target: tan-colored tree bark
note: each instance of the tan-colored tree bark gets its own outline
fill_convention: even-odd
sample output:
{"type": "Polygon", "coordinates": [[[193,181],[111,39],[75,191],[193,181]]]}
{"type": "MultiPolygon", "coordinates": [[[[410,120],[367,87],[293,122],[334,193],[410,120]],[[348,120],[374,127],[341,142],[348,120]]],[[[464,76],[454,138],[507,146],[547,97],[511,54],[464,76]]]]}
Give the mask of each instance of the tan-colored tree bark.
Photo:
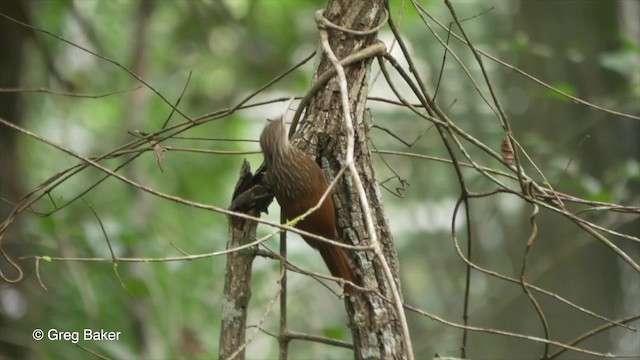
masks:
{"type": "MultiPolygon", "coordinates": [[[[368,133],[364,118],[368,88],[368,77],[372,58],[345,67],[349,93],[349,100],[355,135],[355,153],[356,167],[365,189],[376,232],[386,259],[395,277],[396,284],[399,288],[397,254],[385,215],[379,188],[375,178],[368,141],[368,133]]],[[[373,293],[362,293],[345,298],[353,339],[355,359],[402,359],[406,357],[406,345],[395,306],[373,293]]],[[[345,166],[346,150],[346,135],[337,77],[334,77],[317,91],[311,102],[294,141],[313,157],[321,157],[320,163],[328,163],[331,174],[336,174],[345,166]]],[[[362,208],[357,191],[353,184],[351,175],[347,173],[334,192],[333,198],[338,216],[339,232],[346,243],[356,245],[370,245],[370,237],[367,232],[362,208]]],[[[330,1],[324,13],[324,17],[343,28],[354,30],[367,30],[376,27],[384,18],[384,1],[357,1],[336,0],[330,1]]],[[[372,251],[350,251],[351,258],[364,280],[364,286],[378,290],[386,299],[392,299],[389,284],[379,262],[372,251]]],[[[378,40],[375,34],[362,36],[328,28],[330,46],[339,60],[372,44],[378,40]]],[[[323,54],[316,70],[315,78],[333,66],[319,46],[318,52],[323,54]]]]}
{"type": "MultiPolygon", "coordinates": [[[[227,266],[225,276],[224,295],[221,320],[221,331],[219,339],[219,359],[225,359],[232,357],[236,359],[245,359],[244,349],[245,343],[246,320],[251,294],[251,274],[255,251],[250,249],[229,253],[227,257],[227,266]]],[[[245,160],[242,166],[229,209],[259,218],[261,213],[273,199],[263,185],[259,183],[260,175],[251,173],[249,163],[245,160]]],[[[251,220],[234,217],[229,217],[229,240],[227,244],[227,249],[233,249],[249,243],[255,239],[256,235],[257,222],[251,220]]]]}

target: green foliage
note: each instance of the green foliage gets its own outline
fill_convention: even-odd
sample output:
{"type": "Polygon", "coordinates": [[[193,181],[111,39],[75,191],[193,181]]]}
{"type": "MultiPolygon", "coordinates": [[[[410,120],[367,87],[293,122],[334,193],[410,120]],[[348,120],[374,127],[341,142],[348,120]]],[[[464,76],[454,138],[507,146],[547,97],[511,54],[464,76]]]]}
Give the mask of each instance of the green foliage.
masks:
{"type": "MultiPolygon", "coordinates": [[[[69,179],[33,207],[34,211],[50,212],[96,184],[83,198],[89,205],[78,200],[48,217],[25,216],[24,231],[31,247],[29,254],[40,255],[39,274],[48,290],[32,289],[25,327],[73,331],[88,328],[123,332],[122,342],[79,343],[112,358],[212,358],[216,356],[225,261],[222,256],[191,261],[111,263],[111,248],[117,257],[154,259],[225,250],[228,220],[220,214],[189,207],[138,190],[91,168],[69,179]],[[191,353],[185,349],[184,333],[193,333],[201,351],[191,353]],[[53,257],[105,258],[103,262],[52,262],[53,257]],[[96,210],[107,237],[88,206],[96,210]]],[[[314,50],[318,39],[312,14],[326,2],[263,1],[151,2],[145,27],[148,37],[138,46],[135,40],[140,19],[138,1],[38,1],[32,4],[32,23],[99,53],[132,70],[175,104],[192,73],[179,109],[193,118],[233,105],[314,50]],[[133,67],[136,52],[143,54],[141,65],[133,67]]],[[[136,139],[128,131],[150,133],[159,130],[172,112],[170,105],[143,86],[121,68],[40,33],[37,45],[29,42],[23,85],[91,95],[123,92],[100,98],[80,98],[38,93],[24,95],[26,128],[87,157],[96,157],[136,139]],[[54,77],[39,46],[46,48],[59,75],[54,77]]],[[[401,261],[401,273],[407,302],[435,310],[449,318],[460,318],[464,270],[451,244],[452,212],[461,190],[451,165],[408,157],[373,154],[378,180],[402,196],[382,190],[401,261]]],[[[573,113],[573,103],[565,97],[514,77],[512,72],[486,60],[487,70],[501,100],[514,88],[525,100],[522,106],[504,101],[517,138],[548,179],[559,190],[592,200],[622,202],[631,197],[640,180],[640,163],[630,156],[610,156],[608,162],[592,164],[585,154],[592,143],[581,146],[584,135],[603,136],[608,144],[618,139],[592,130],[601,119],[590,113],[573,113]]],[[[557,89],[574,96],[583,96],[594,88],[576,80],[590,77],[570,72],[595,58],[596,70],[616,75],[601,82],[616,89],[588,97],[595,103],[608,102],[635,109],[640,92],[639,43],[621,36],[614,51],[569,53],[516,27],[525,22],[511,19],[512,5],[502,4],[483,16],[472,17],[488,9],[484,1],[456,3],[477,46],[499,57],[513,57],[515,65],[529,68],[538,63],[551,64],[548,75],[543,69],[529,70],[557,89]]],[[[434,89],[443,70],[437,101],[460,127],[499,153],[503,131],[497,119],[450,54],[441,70],[444,53],[413,9],[405,8],[400,24],[429,89],[434,89]]],[[[156,191],[223,208],[228,206],[243,156],[237,156],[167,150],[161,163],[150,150],[117,172],[156,191]]],[[[473,235],[481,262],[515,274],[529,222],[518,223],[524,206],[506,197],[472,201],[472,224],[481,224],[473,235]]],[[[318,284],[300,276],[289,275],[291,327],[345,341],[349,336],[341,303],[318,284]]],[[[413,146],[409,148],[380,128],[371,128],[371,138],[377,149],[407,151],[448,159],[448,153],[434,127],[408,111],[371,101],[371,124],[380,125],[413,146]]],[[[276,113],[262,106],[193,128],[160,145],[185,149],[258,151],[256,142],[226,142],[219,139],[256,139],[265,118],[276,113]]],[[[26,191],[80,161],[40,143],[22,137],[19,150],[26,191]]],[[[255,262],[250,325],[258,324],[277,287],[277,262],[260,258],[255,262]]],[[[308,64],[259,97],[301,96],[311,83],[313,64],[308,64]]],[[[35,358],[79,358],[88,354],[68,342],[46,340],[32,344],[35,358]]],[[[292,234],[288,253],[293,263],[323,272],[318,256],[292,234]]],[[[493,301],[507,302],[513,297],[485,279],[471,289],[477,308],[493,301]]],[[[466,168],[462,170],[471,191],[492,191],[496,186],[474,170],[466,168]]],[[[505,166],[476,148],[470,141],[459,139],[479,165],[505,170],[505,166]]],[[[450,43],[476,80],[483,77],[468,49],[452,39],[450,43]]],[[[423,323],[416,325],[415,340],[440,331],[448,342],[460,334],[423,323]]],[[[277,342],[269,338],[249,347],[260,357],[276,357],[277,342]]],[[[427,1],[421,4],[442,19],[450,20],[441,2],[427,1]]],[[[442,343],[414,341],[430,356],[443,348],[442,343]]],[[[277,333],[277,311],[269,314],[264,330],[277,333]]],[[[330,350],[313,345],[308,355],[329,358],[330,350]]],[[[100,162],[113,170],[132,155],[100,162]]],[[[455,228],[464,241],[465,217],[459,212],[455,228]]],[[[261,163],[261,155],[247,155],[254,171],[261,163]]],[[[373,90],[392,97],[380,78],[373,90]]],[[[173,112],[168,127],[185,120],[173,112]]],[[[268,218],[278,222],[275,203],[268,218]]],[[[489,99],[488,88],[480,81],[480,91],[489,99]]],[[[379,37],[389,40],[389,31],[383,28],[379,37]]],[[[394,17],[401,2],[391,2],[394,17]]],[[[27,281],[35,288],[38,280],[32,275],[27,281]]],[[[537,171],[525,161],[528,175],[537,171]]],[[[265,243],[277,250],[276,238],[265,243]]],[[[458,346],[446,342],[445,351],[458,346]]],[[[260,227],[258,237],[268,232],[260,227]]]]}

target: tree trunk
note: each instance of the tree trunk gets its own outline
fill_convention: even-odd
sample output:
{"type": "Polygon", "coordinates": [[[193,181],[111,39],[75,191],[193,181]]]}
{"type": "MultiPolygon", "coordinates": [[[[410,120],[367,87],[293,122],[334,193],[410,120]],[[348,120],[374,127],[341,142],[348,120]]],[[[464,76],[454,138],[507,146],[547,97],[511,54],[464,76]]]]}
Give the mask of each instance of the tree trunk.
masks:
{"type": "MultiPolygon", "coordinates": [[[[17,88],[21,86],[20,77],[24,63],[24,46],[29,33],[23,28],[5,19],[0,19],[0,84],[0,88],[17,88]]],[[[9,201],[16,201],[21,195],[22,180],[17,143],[17,132],[5,126],[0,126],[0,197],[9,201]]],[[[18,125],[22,122],[22,110],[19,93],[15,92],[0,92],[0,117],[18,125]]],[[[17,226],[4,233],[0,233],[0,244],[10,259],[14,261],[27,250],[24,241],[20,241],[20,228],[17,226]]],[[[0,336],[0,358],[21,359],[30,357],[27,345],[18,341],[19,336],[0,336]]],[[[21,21],[27,21],[27,2],[13,1],[1,1],[0,6],[0,12],[21,21]]],[[[20,324],[23,318],[13,319],[4,313],[0,313],[0,334],[13,334],[20,333],[20,324]]],[[[15,269],[7,263],[7,259],[0,257],[0,271],[11,280],[15,280],[18,275],[15,269]]],[[[23,284],[8,286],[1,278],[2,288],[11,291],[23,298],[27,297],[28,288],[23,284]]],[[[13,207],[9,202],[0,201],[0,223],[10,213],[13,207]]],[[[38,306],[37,302],[31,300],[27,306],[38,306]]]]}
{"type": "MultiPolygon", "coordinates": [[[[354,122],[355,138],[355,162],[367,195],[376,231],[386,257],[399,288],[397,255],[384,211],[378,185],[376,181],[368,143],[368,132],[364,120],[368,90],[367,82],[372,58],[344,68],[348,84],[351,113],[354,122]]],[[[349,316],[356,359],[406,359],[406,345],[394,305],[371,293],[361,293],[344,299],[349,316]]],[[[337,77],[333,77],[317,92],[307,109],[306,115],[294,141],[313,157],[320,157],[320,164],[329,164],[330,174],[336,174],[345,166],[346,146],[346,135],[337,77]]],[[[366,230],[363,212],[357,192],[351,181],[351,177],[348,173],[334,191],[333,199],[338,217],[338,225],[343,241],[356,245],[369,245],[370,241],[366,230]]],[[[384,15],[384,1],[363,1],[331,0],[323,14],[328,20],[346,29],[359,30],[368,30],[379,24],[384,15]]],[[[392,298],[388,283],[380,265],[371,251],[349,251],[353,263],[362,277],[365,286],[376,289],[385,297],[392,298]]],[[[377,40],[376,35],[359,36],[328,28],[330,44],[337,58],[341,59],[372,44],[377,40]]],[[[331,67],[331,62],[322,53],[314,79],[331,67]]]]}

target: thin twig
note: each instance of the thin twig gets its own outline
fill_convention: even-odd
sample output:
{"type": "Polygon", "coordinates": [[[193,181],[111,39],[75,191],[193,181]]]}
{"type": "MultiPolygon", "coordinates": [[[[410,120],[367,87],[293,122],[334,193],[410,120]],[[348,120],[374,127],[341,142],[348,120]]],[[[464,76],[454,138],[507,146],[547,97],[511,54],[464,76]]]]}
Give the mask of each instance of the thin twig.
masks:
{"type": "MultiPolygon", "coordinates": [[[[537,237],[538,232],[536,218],[539,212],[539,207],[534,204],[533,207],[533,211],[530,218],[532,228],[531,233],[527,241],[521,267],[520,278],[521,287],[532,304],[538,315],[543,326],[545,337],[545,339],[550,340],[550,332],[547,320],[541,307],[527,286],[525,278],[526,266],[529,253],[537,237]]],[[[549,356],[549,344],[545,342],[543,359],[547,359],[549,356]]]]}
{"type": "Polygon", "coordinates": [[[43,33],[54,38],[94,56],[98,58],[106,61],[125,71],[127,73],[143,84],[154,93],[168,105],[178,113],[190,121],[195,122],[192,118],[185,114],[172,104],[154,87],[131,70],[121,64],[117,61],[81,46],[58,35],[51,32],[25,23],[1,13],[0,16],[1,16],[10,21],[37,32],[43,33]]]}
{"type": "MultiPolygon", "coordinates": [[[[256,328],[247,338],[244,344],[241,346],[233,353],[226,358],[226,360],[231,360],[235,358],[239,353],[245,349],[247,345],[251,343],[255,337],[259,329],[261,329],[268,316],[271,312],[276,301],[281,294],[281,286],[279,285],[276,290],[272,298],[268,304],[266,309],[263,314],[258,323],[259,324],[255,326],[256,328]]],[[[282,271],[279,282],[282,281],[282,277],[285,275],[282,271]]]]}
{"type": "Polygon", "coordinates": [[[14,92],[21,93],[42,93],[76,98],[80,98],[95,99],[107,97],[118,94],[126,93],[138,90],[143,86],[139,85],[131,89],[125,90],[121,90],[110,92],[103,94],[94,95],[90,94],[81,94],[61,91],[43,88],[0,88],[0,93],[10,93],[14,92]]]}
{"type": "MultiPolygon", "coordinates": [[[[630,114],[614,110],[597,105],[580,98],[571,95],[533,76],[518,68],[503,61],[483,50],[477,49],[478,53],[487,58],[521,75],[558,94],[577,103],[579,103],[591,108],[614,115],[636,120],[640,120],[640,116],[630,114]]],[[[439,21],[426,10],[422,9],[423,12],[433,21],[439,26],[446,31],[447,27],[439,21]]],[[[452,32],[451,35],[462,43],[467,44],[465,40],[460,36],[452,32]]]]}

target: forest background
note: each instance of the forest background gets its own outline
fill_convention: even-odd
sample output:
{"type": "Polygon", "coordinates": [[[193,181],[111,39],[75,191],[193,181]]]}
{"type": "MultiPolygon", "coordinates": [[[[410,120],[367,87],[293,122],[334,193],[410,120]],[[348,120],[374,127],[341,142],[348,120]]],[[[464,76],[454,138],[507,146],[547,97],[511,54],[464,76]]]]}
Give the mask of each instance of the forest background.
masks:
{"type": "MultiPolygon", "coordinates": [[[[185,121],[160,96],[125,70],[130,70],[193,118],[230,107],[316,50],[319,39],[313,13],[326,5],[324,1],[80,1],[0,1],[0,12],[114,60],[116,64],[51,36],[0,17],[0,56],[0,117],[86,157],[101,155],[161,127],[185,121]]],[[[189,207],[147,194],[111,177],[101,182],[103,172],[89,168],[63,182],[3,230],[2,248],[23,268],[24,280],[16,284],[0,282],[0,357],[77,358],[89,351],[64,341],[32,340],[33,329],[102,329],[124,333],[119,341],[83,343],[91,350],[112,358],[209,358],[217,353],[225,256],[204,257],[200,260],[120,263],[79,261],[47,261],[55,258],[168,257],[225,250],[228,227],[226,216],[189,207]],[[68,202],[89,188],[80,201],[68,202]]],[[[475,1],[454,2],[474,45],[588,105],[562,95],[498,63],[486,61],[488,74],[508,116],[519,143],[555,190],[591,201],[621,205],[634,211],[589,210],[584,217],[603,227],[637,239],[614,237],[613,242],[636,263],[640,261],[640,218],[640,23],[640,1],[475,1]]],[[[400,260],[400,275],[405,303],[461,324],[467,268],[454,249],[451,233],[453,214],[460,191],[452,165],[440,161],[448,156],[434,126],[399,106],[379,99],[397,100],[373,64],[368,119],[376,172],[400,260]],[[388,151],[427,155],[428,159],[388,151]]],[[[267,102],[194,127],[154,148],[152,144],[120,173],[155,190],[202,203],[228,207],[243,157],[256,169],[262,160],[256,140],[267,119],[280,116],[284,99],[305,95],[315,67],[313,59],[252,99],[251,103],[267,102]]],[[[527,259],[527,280],[610,320],[640,315],[640,274],[617,254],[559,214],[542,209],[537,218],[537,239],[527,259]]],[[[419,11],[409,2],[393,2],[390,10],[429,88],[438,87],[439,102],[463,129],[499,153],[504,133],[491,109],[480,98],[461,69],[429,32],[419,11]]],[[[473,263],[517,279],[531,228],[531,205],[507,193],[473,200],[471,222],[474,241],[473,263]]],[[[5,221],[21,196],[79,160],[5,125],[0,127],[0,221],[5,221]]],[[[469,317],[472,325],[544,337],[538,316],[519,285],[474,272],[469,293],[469,317]]],[[[288,319],[292,328],[346,341],[350,337],[340,300],[319,283],[299,274],[290,274],[288,319]]],[[[459,355],[462,330],[407,312],[416,356],[459,355]]],[[[266,311],[278,286],[279,266],[273,259],[256,259],[248,323],[277,334],[278,313],[266,311]]],[[[554,338],[567,342],[604,322],[550,297],[540,297],[554,338]]],[[[473,358],[510,358],[517,353],[535,359],[542,344],[472,331],[466,348],[473,358]]],[[[603,352],[640,354],[640,334],[620,326],[590,337],[581,346],[603,352]]],[[[301,267],[325,273],[324,263],[295,235],[289,236],[289,261],[301,267]]],[[[293,341],[290,356],[349,357],[349,350],[312,342],[293,341]]],[[[247,358],[277,357],[278,341],[260,332],[247,346],[247,358]]],[[[469,49],[453,38],[448,41],[476,78],[482,77],[469,49]]],[[[422,1],[420,5],[447,26],[452,20],[448,9],[441,1],[422,1]]],[[[378,35],[393,55],[403,58],[388,28],[383,26],[378,35]]],[[[477,192],[491,190],[489,181],[475,172],[465,179],[477,192]]],[[[499,162],[480,153],[472,153],[484,165],[500,169],[499,162]]],[[[8,279],[15,278],[15,270],[3,257],[0,268],[8,279]]],[[[467,230],[464,215],[458,215],[454,227],[462,234],[467,230]]],[[[101,162],[113,170],[126,158],[120,157],[101,162]]],[[[272,204],[267,219],[278,221],[277,203],[272,204]]],[[[263,245],[277,251],[276,237],[263,245]]],[[[439,27],[435,31],[445,40],[448,32],[439,27]]],[[[259,237],[273,230],[260,225],[259,237]]]]}

